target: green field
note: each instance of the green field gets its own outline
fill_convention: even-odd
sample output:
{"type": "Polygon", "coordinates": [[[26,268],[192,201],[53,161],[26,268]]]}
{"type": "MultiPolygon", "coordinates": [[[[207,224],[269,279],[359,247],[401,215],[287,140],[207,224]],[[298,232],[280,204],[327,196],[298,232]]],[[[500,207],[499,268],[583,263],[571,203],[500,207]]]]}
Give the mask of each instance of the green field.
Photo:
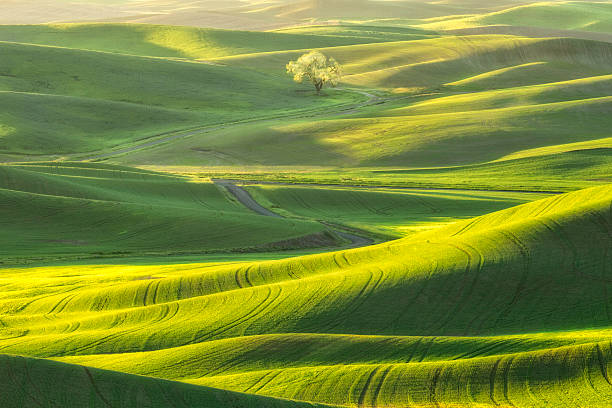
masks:
{"type": "Polygon", "coordinates": [[[0,234],[3,243],[0,255],[3,263],[40,260],[142,255],[199,254],[217,251],[242,251],[246,248],[257,249],[286,249],[304,246],[336,245],[335,238],[327,234],[323,225],[307,220],[293,220],[271,219],[254,214],[235,201],[222,189],[210,183],[191,183],[184,179],[133,169],[105,165],[42,163],[0,166],[1,226],[0,234]],[[296,239],[303,239],[301,246],[290,241],[296,239]]]}
{"type": "Polygon", "coordinates": [[[256,185],[246,187],[258,201],[273,210],[290,217],[323,220],[329,223],[338,223],[360,229],[396,236],[400,236],[449,223],[521,204],[548,196],[543,194],[509,192],[432,190],[366,189],[355,188],[256,185]]]}
{"type": "Polygon", "coordinates": [[[346,92],[336,92],[325,98],[316,98],[308,93],[304,96],[304,87],[288,87],[289,79],[263,74],[249,70],[199,63],[105,53],[75,49],[4,42],[0,46],[4,57],[0,63],[0,104],[3,108],[0,114],[0,154],[25,160],[40,155],[57,158],[69,154],[94,152],[128,144],[172,132],[258,118],[281,116],[358,102],[364,99],[362,95],[346,92]]]}
{"type": "Polygon", "coordinates": [[[502,25],[517,26],[523,26],[543,28],[610,33],[612,29],[612,5],[608,2],[584,2],[563,1],[559,2],[544,2],[518,6],[491,13],[465,18],[450,18],[425,24],[425,26],[434,29],[462,28],[472,26],[502,25]]]}
{"type": "Polygon", "coordinates": [[[612,391],[606,379],[609,364],[608,289],[611,187],[600,187],[538,201],[368,248],[269,262],[143,266],[48,267],[4,270],[1,307],[5,335],[0,344],[4,353],[50,358],[66,362],[268,396],[334,404],[395,406],[410,403],[426,405],[478,403],[488,407],[500,402],[520,406],[538,406],[542,400],[552,407],[579,401],[585,406],[607,406],[612,391]],[[563,392],[570,385],[573,393],[563,392]]]}
{"type": "Polygon", "coordinates": [[[0,15],[0,407],[6,407],[401,408],[609,408],[612,404],[612,8],[611,2],[450,0],[446,2],[354,0],[231,0],[69,1],[8,1],[0,15]],[[285,65],[313,48],[338,60],[344,70],[339,86],[318,94],[310,84],[295,84],[286,73],[285,65]]]}
{"type": "Polygon", "coordinates": [[[317,222],[322,221],[334,224],[340,214],[340,224],[364,230],[386,239],[476,215],[534,200],[544,196],[524,193],[426,192],[411,194],[399,191],[362,191],[358,189],[336,189],[322,190],[303,188],[288,189],[264,188],[262,193],[249,189],[259,202],[266,205],[267,192],[274,193],[269,199],[281,201],[269,205],[271,209],[289,217],[285,219],[259,216],[243,206],[223,188],[205,180],[193,182],[186,178],[107,164],[40,162],[0,166],[0,193],[2,197],[1,236],[4,243],[0,252],[2,263],[40,262],[82,260],[99,258],[183,255],[209,255],[220,252],[267,251],[340,246],[343,240],[334,234],[331,227],[317,222]]]}
{"type": "MultiPolygon", "coordinates": [[[[606,149],[611,147],[609,139],[610,80],[609,71],[611,48],[608,43],[573,39],[532,39],[503,36],[471,36],[371,44],[330,48],[345,65],[351,85],[374,87],[384,83],[392,93],[380,94],[382,103],[350,111],[348,115],[323,115],[315,122],[312,118],[280,119],[234,126],[214,132],[194,135],[163,146],[142,149],[109,159],[113,162],[135,166],[173,166],[200,167],[202,174],[224,173],[239,177],[238,166],[263,169],[297,167],[296,179],[342,183],[342,179],[368,179],[370,184],[473,187],[559,191],[587,187],[601,180],[606,181],[612,169],[606,149]],[[363,168],[391,169],[392,176],[380,182],[374,177],[362,176],[363,168]],[[327,166],[337,176],[322,177],[316,167],[327,166]],[[537,180],[530,180],[534,167],[544,169],[537,180]],[[340,166],[351,171],[342,170],[343,177],[333,169],[340,166]],[[422,82],[417,88],[402,85],[422,82]],[[500,166],[513,168],[507,173],[500,166]],[[420,62],[405,65],[410,60],[420,62]],[[449,173],[458,175],[448,179],[449,173]],[[497,179],[490,178],[495,171],[497,179]]],[[[222,58],[223,63],[270,72],[297,53],[277,52],[222,58]]]]}

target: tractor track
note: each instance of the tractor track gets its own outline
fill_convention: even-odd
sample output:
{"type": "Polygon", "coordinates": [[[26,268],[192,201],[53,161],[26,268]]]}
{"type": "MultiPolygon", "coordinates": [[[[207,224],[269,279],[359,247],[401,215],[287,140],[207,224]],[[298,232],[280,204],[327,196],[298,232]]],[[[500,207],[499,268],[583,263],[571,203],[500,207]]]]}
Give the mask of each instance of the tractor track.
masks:
{"type": "Polygon", "coordinates": [[[74,160],[81,161],[95,161],[102,160],[156,146],[177,140],[182,139],[196,135],[209,133],[241,125],[257,123],[264,123],[274,121],[281,119],[294,119],[325,116],[329,116],[348,115],[357,113],[359,109],[367,106],[381,104],[397,98],[383,98],[363,90],[351,89],[339,89],[355,93],[368,97],[367,100],[350,104],[333,106],[326,108],[317,108],[290,113],[283,115],[245,119],[233,122],[206,126],[197,126],[190,129],[185,129],[158,134],[142,140],[141,143],[104,153],[100,152],[86,157],[82,157],[74,160]]]}

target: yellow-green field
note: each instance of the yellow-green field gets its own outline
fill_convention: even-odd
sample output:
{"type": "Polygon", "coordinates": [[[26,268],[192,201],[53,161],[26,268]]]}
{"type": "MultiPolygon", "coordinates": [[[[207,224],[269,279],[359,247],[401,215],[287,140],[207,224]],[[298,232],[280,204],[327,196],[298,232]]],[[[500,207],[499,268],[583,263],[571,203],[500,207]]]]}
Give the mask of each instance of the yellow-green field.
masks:
{"type": "MultiPolygon", "coordinates": [[[[264,262],[144,266],[78,266],[4,270],[2,280],[1,302],[3,333],[0,346],[3,353],[48,358],[70,363],[260,395],[350,406],[454,405],[563,406],[607,406],[612,392],[608,378],[610,355],[609,290],[612,188],[598,187],[538,201],[368,248],[264,262]]],[[[27,378],[29,369],[35,373],[70,372],[71,366],[53,366],[41,360],[12,360],[8,367],[17,366],[15,378],[27,378]]],[[[118,374],[93,371],[106,391],[90,398],[121,402],[123,387],[114,393],[109,385],[118,374]]],[[[156,397],[145,377],[133,386],[147,398],[156,397]]],[[[83,401],[84,396],[72,395],[68,401],[83,401]]],[[[39,394],[23,394],[24,402],[39,394]]],[[[136,379],[127,375],[125,387],[136,379]]],[[[152,406],[164,406],[158,399],[152,406]]]]}
{"type": "Polygon", "coordinates": [[[188,1],[8,0],[0,14],[0,407],[202,408],[366,408],[609,408],[612,398],[612,2],[450,0],[445,2],[352,0],[188,1]],[[313,48],[338,60],[344,71],[338,88],[324,88],[320,96],[309,83],[295,84],[286,73],[285,65],[313,48]]]}

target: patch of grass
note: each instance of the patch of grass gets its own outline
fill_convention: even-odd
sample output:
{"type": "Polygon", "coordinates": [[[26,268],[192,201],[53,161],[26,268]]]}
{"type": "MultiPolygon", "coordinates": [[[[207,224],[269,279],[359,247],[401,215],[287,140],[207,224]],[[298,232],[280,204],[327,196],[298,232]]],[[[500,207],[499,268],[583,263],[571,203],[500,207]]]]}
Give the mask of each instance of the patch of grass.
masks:
{"type": "Polygon", "coordinates": [[[610,97],[599,97],[559,102],[524,104],[520,91],[515,95],[508,91],[506,100],[501,98],[484,102],[474,95],[473,99],[464,97],[432,99],[426,102],[399,109],[381,110],[343,119],[330,117],[316,121],[309,120],[275,121],[231,128],[176,141],[170,145],[134,152],[111,161],[136,166],[148,165],[219,166],[235,165],[297,167],[325,165],[331,167],[397,167],[402,168],[445,167],[483,163],[507,157],[515,157],[523,151],[575,143],[594,143],[609,137],[609,119],[606,114],[610,107],[610,97]],[[449,113],[430,113],[438,109],[449,113]],[[494,107],[498,104],[508,107],[494,107]]]}
{"type": "Polygon", "coordinates": [[[399,236],[450,223],[478,215],[496,211],[545,197],[547,195],[516,193],[455,191],[449,191],[364,189],[332,187],[254,185],[246,187],[257,200],[273,210],[292,216],[336,222],[365,230],[399,236]]]}
{"type": "Polygon", "coordinates": [[[0,166],[0,194],[2,198],[2,228],[0,234],[4,243],[1,250],[2,262],[9,263],[21,260],[39,260],[59,258],[78,258],[120,256],[151,254],[185,254],[265,248],[272,251],[276,242],[281,250],[280,242],[321,233],[325,229],[320,224],[305,220],[268,219],[252,213],[241,205],[228,199],[219,188],[210,183],[191,183],[184,179],[130,169],[99,165],[64,165],[60,163],[0,166]]]}

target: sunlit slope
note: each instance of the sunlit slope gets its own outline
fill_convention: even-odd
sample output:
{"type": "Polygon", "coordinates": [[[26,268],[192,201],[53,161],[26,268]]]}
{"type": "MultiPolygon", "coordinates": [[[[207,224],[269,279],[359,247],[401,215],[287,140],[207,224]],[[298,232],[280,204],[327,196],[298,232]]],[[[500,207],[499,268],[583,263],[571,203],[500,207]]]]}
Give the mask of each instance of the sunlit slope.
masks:
{"type": "Polygon", "coordinates": [[[183,0],[151,0],[144,2],[117,0],[103,2],[92,0],[75,3],[69,0],[7,0],[0,20],[0,24],[23,24],[83,21],[121,21],[139,23],[149,23],[188,26],[263,30],[309,23],[313,20],[353,16],[361,19],[365,18],[382,17],[393,18],[402,17],[410,19],[457,14],[494,11],[512,6],[517,3],[511,0],[493,4],[479,0],[454,0],[441,3],[427,3],[420,1],[396,1],[382,2],[374,0],[270,0],[263,2],[259,0],[198,0],[190,1],[187,6],[183,0]]]}
{"type": "Polygon", "coordinates": [[[401,240],[368,248],[280,261],[210,267],[191,265],[185,270],[162,267],[146,267],[129,272],[126,268],[59,268],[6,271],[2,307],[7,338],[1,342],[4,352],[32,354],[45,357],[80,354],[152,350],[239,336],[275,333],[334,333],[418,336],[495,335],[605,327],[609,325],[607,287],[610,241],[610,185],[554,197],[488,215],[401,240]],[[29,328],[27,335],[20,330],[26,320],[29,328]],[[48,312],[56,317],[51,323],[47,318],[48,312]],[[36,283],[38,289],[30,288],[28,282],[36,283]]]}
{"type": "MultiPolygon", "coordinates": [[[[200,135],[145,151],[135,152],[115,160],[130,165],[279,165],[284,166],[307,165],[405,167],[443,167],[481,163],[552,146],[589,142],[609,138],[610,70],[612,63],[612,44],[601,42],[572,39],[534,39],[504,36],[467,36],[326,48],[325,52],[341,61],[346,69],[346,83],[420,93],[419,97],[405,99],[359,111],[347,117],[334,116],[317,120],[296,121],[286,120],[235,127],[211,134],[200,135]]],[[[236,68],[242,67],[265,72],[273,72],[299,53],[293,52],[271,52],[215,60],[236,68]]],[[[563,172],[560,177],[572,177],[572,172],[563,172]]],[[[338,91],[328,91],[332,97],[338,91]]]]}
{"type": "Polygon", "coordinates": [[[288,111],[329,106],[356,97],[337,93],[325,99],[301,95],[300,87],[288,86],[290,79],[280,75],[272,76],[245,69],[61,48],[10,43],[0,43],[3,56],[0,67],[0,106],[4,107],[0,116],[0,134],[2,138],[2,153],[57,154],[99,150],[162,133],[170,129],[179,130],[195,126],[284,113],[288,111]]]}
{"type": "Polygon", "coordinates": [[[409,1],[344,0],[291,0],[276,2],[266,2],[259,5],[255,3],[248,14],[269,19],[273,18],[303,22],[333,20],[344,18],[360,20],[376,19],[391,20],[399,18],[408,19],[417,19],[440,16],[473,13],[477,11],[491,11],[513,4],[501,2],[495,4],[479,1],[447,1],[443,3],[437,2],[409,1]]]}
{"type": "MultiPolygon", "coordinates": [[[[140,24],[51,24],[45,25],[0,26],[0,41],[35,44],[145,56],[202,59],[259,52],[316,48],[386,41],[394,40],[392,36],[385,39],[385,35],[371,36],[365,29],[363,35],[356,31],[347,36],[345,32],[331,33],[322,33],[276,32],[259,32],[232,30],[221,30],[179,26],[171,26],[140,24]]],[[[397,29],[400,33],[404,31],[413,34],[422,31],[414,29],[397,29]]],[[[400,39],[410,39],[410,35],[405,35],[400,39]]]]}
{"type": "Polygon", "coordinates": [[[415,40],[440,36],[434,31],[423,30],[417,28],[392,25],[387,26],[383,25],[353,24],[339,23],[331,25],[307,25],[280,29],[273,31],[278,33],[301,34],[315,35],[334,36],[365,38],[371,38],[382,42],[395,41],[415,40]]]}
{"type": "Polygon", "coordinates": [[[474,404],[523,407],[562,406],[606,407],[612,397],[608,374],[610,367],[610,250],[612,246],[612,186],[605,186],[562,195],[494,213],[393,242],[357,250],[260,263],[125,267],[65,267],[4,270],[1,303],[3,327],[0,348],[2,352],[57,358],[74,363],[264,395],[345,405],[381,406],[416,405],[428,406],[474,404]]]}
{"type": "Polygon", "coordinates": [[[445,20],[423,25],[431,29],[445,29],[462,28],[472,26],[501,25],[522,26],[529,26],[543,28],[612,33],[612,4],[608,2],[563,2],[546,2],[523,5],[488,14],[471,17],[445,20]]]}
{"type": "Polygon", "coordinates": [[[206,342],[174,348],[145,352],[141,352],[60,357],[53,360],[76,363],[94,367],[110,369],[142,375],[183,381],[204,382],[219,377],[244,374],[250,371],[283,370],[321,366],[362,365],[448,362],[452,360],[467,360],[486,357],[536,352],[564,347],[571,348],[603,342],[609,339],[610,330],[580,331],[484,337],[421,336],[368,336],[317,334],[276,334],[240,337],[206,342]],[[182,362],[180,369],[176,367],[177,360],[182,362]]]}
{"type": "Polygon", "coordinates": [[[544,194],[493,192],[446,191],[369,189],[332,187],[255,185],[246,187],[259,202],[277,212],[290,216],[305,217],[309,219],[320,219],[332,223],[336,222],[362,229],[398,235],[409,233],[433,227],[514,206],[546,197],[544,194]]]}
{"type": "Polygon", "coordinates": [[[503,160],[482,164],[432,169],[394,170],[358,171],[354,172],[354,178],[360,182],[373,184],[385,182],[392,185],[406,183],[424,186],[453,186],[488,189],[504,189],[546,191],[569,191],[590,186],[612,182],[612,140],[608,138],[588,142],[554,146],[518,152],[515,158],[511,156],[503,160]]]}
{"type": "Polygon", "coordinates": [[[257,392],[266,395],[292,395],[295,399],[333,401],[341,404],[383,407],[392,407],[416,404],[421,407],[456,406],[475,406],[486,407],[503,406],[526,407],[608,407],[612,394],[608,380],[608,362],[612,354],[608,341],[599,344],[507,356],[441,363],[353,365],[262,371],[249,375],[223,376],[210,380],[202,379],[196,383],[219,384],[232,384],[231,389],[251,389],[261,383],[265,383],[257,392]]]}
{"type": "MultiPolygon", "coordinates": [[[[612,44],[578,39],[536,39],[508,36],[475,36],[445,37],[413,41],[408,41],[329,48],[325,51],[343,63],[346,75],[343,81],[349,84],[405,90],[435,89],[443,85],[479,75],[487,74],[491,76],[502,74],[493,88],[502,88],[510,86],[527,85],[566,80],[609,74],[609,68],[612,58],[612,44]]],[[[227,64],[269,70],[296,55],[296,53],[278,52],[224,58],[220,60],[227,64]]],[[[491,89],[492,83],[487,83],[481,90],[491,89]]]]}
{"type": "Polygon", "coordinates": [[[59,360],[97,367],[112,367],[117,370],[200,384],[214,384],[220,387],[267,395],[278,395],[312,401],[335,401],[339,404],[361,404],[367,406],[393,406],[415,402],[428,406],[452,403],[459,404],[474,400],[484,406],[495,406],[500,400],[518,407],[541,406],[547,400],[549,406],[560,406],[580,400],[577,406],[606,406],[611,396],[607,376],[607,362],[610,358],[609,331],[596,333],[562,333],[555,335],[514,336],[483,338],[356,336],[340,335],[276,335],[238,338],[152,352],[63,358],[59,360]],[[553,385],[548,385],[549,380],[554,384],[556,371],[564,376],[553,385]],[[177,370],[175,361],[182,361],[181,369],[177,370]],[[564,388],[571,391],[569,396],[560,391],[564,388]],[[436,372],[445,373],[436,380],[436,372]],[[526,387],[530,387],[534,394],[529,395],[526,387]]]}
{"type": "Polygon", "coordinates": [[[19,408],[29,406],[60,407],[121,407],[134,406],[151,408],[156,407],[224,407],[240,408],[271,407],[278,408],[325,407],[322,405],[276,399],[243,394],[151,378],[142,377],[42,360],[6,355],[0,357],[0,374],[4,380],[0,385],[0,403],[7,408],[19,408]]]}
{"type": "MultiPolygon", "coordinates": [[[[514,86],[510,84],[502,89],[495,89],[476,92],[462,92],[458,94],[427,99],[387,113],[396,112],[400,114],[411,113],[426,113],[430,114],[502,108],[525,105],[532,105],[570,101],[576,101],[607,97],[612,89],[612,75],[602,75],[566,81],[551,82],[528,86],[514,86]]],[[[488,76],[482,75],[447,84],[449,88],[455,91],[469,91],[473,87],[486,87],[492,85],[496,80],[495,76],[488,76]]]]}
{"type": "MultiPolygon", "coordinates": [[[[147,151],[133,153],[116,161],[135,165],[177,164],[194,166],[215,164],[216,156],[204,156],[195,152],[206,150],[223,153],[230,159],[224,164],[313,165],[320,164],[350,166],[416,168],[482,164],[493,160],[550,155],[583,149],[585,154],[596,154],[599,162],[608,158],[590,149],[611,147],[609,137],[612,81],[609,75],[575,80],[478,92],[466,92],[473,88],[486,87],[494,79],[476,79],[449,84],[457,93],[433,95],[420,99],[408,98],[395,105],[385,106],[346,118],[332,117],[314,122],[297,120],[236,127],[208,135],[199,136],[147,151]]],[[[548,164],[559,161],[546,170],[553,178],[573,177],[577,179],[588,173],[591,166],[587,160],[583,166],[565,166],[566,156],[543,159],[548,164]]],[[[414,171],[436,173],[439,169],[414,171]]],[[[520,162],[532,168],[536,163],[520,162]]],[[[602,175],[596,170],[594,179],[602,175]]],[[[458,170],[450,167],[446,172],[458,170]]]]}
{"type": "MultiPolygon", "coordinates": [[[[292,246],[291,242],[280,242],[321,233],[324,227],[311,221],[271,219],[255,215],[239,204],[230,200],[225,193],[211,183],[190,183],[183,179],[129,169],[98,165],[66,166],[55,163],[45,163],[37,166],[22,165],[0,166],[0,194],[2,198],[2,210],[0,235],[3,243],[0,253],[5,263],[12,260],[144,254],[195,253],[235,249],[292,246]]],[[[329,244],[334,242],[331,237],[319,235],[313,243],[304,238],[303,245],[329,244]]]]}

